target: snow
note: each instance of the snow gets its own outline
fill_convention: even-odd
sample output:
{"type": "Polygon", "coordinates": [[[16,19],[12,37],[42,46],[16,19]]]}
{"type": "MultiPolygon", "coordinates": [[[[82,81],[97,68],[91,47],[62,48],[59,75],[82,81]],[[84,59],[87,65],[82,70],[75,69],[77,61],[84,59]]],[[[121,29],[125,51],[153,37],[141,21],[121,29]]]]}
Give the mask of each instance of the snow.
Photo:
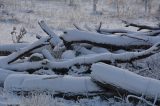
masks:
{"type": "Polygon", "coordinates": [[[110,51],[105,48],[97,47],[93,47],[90,49],[94,52],[99,53],[110,53],[110,51]]]}
{"type": "Polygon", "coordinates": [[[48,66],[55,69],[56,68],[67,68],[67,69],[72,66],[78,64],[90,64],[95,63],[101,61],[112,62],[110,63],[119,62],[117,61],[123,62],[136,59],[136,58],[140,58],[141,59],[140,57],[151,55],[155,53],[158,53],[159,51],[159,43],[156,44],[152,47],[148,49],[141,52],[129,52],[117,54],[111,53],[106,53],[92,54],[84,56],[80,56],[72,59],[68,59],[67,61],[56,62],[52,62],[52,61],[48,63],[48,66]]]}
{"type": "Polygon", "coordinates": [[[0,82],[1,85],[0,86],[2,86],[5,80],[6,79],[8,75],[13,74],[18,74],[18,72],[15,72],[10,70],[2,69],[0,67],[0,82]]]}
{"type": "Polygon", "coordinates": [[[126,47],[126,45],[131,46],[129,45],[135,46],[142,45],[146,45],[150,46],[159,42],[160,40],[160,36],[148,36],[144,35],[138,36],[135,35],[121,36],[110,34],[111,35],[100,34],[91,32],[75,30],[68,30],[62,37],[65,41],[70,42],[78,41],[77,42],[83,41],[101,44],[111,45],[126,47]]]}
{"type": "Polygon", "coordinates": [[[42,53],[44,56],[45,57],[49,60],[51,61],[55,61],[55,59],[47,49],[43,49],[42,52],[42,53]]]}
{"type": "Polygon", "coordinates": [[[79,46],[75,46],[73,47],[75,51],[81,54],[82,55],[94,54],[96,53],[82,46],[78,45],[79,46]]]}
{"type": "MultiPolygon", "coordinates": [[[[7,63],[15,59],[17,59],[15,58],[19,56],[19,55],[24,53],[31,49],[36,47],[39,46],[43,46],[49,43],[46,41],[50,38],[45,37],[47,38],[43,38],[33,43],[31,44],[33,45],[30,45],[26,47],[25,47],[22,49],[16,52],[15,52],[3,59],[4,60],[0,62],[7,63]]],[[[1,58],[1,60],[2,60],[2,59],[1,58]]]]}
{"type": "MultiPolygon", "coordinates": [[[[95,33],[83,31],[74,30],[70,30],[66,32],[67,33],[62,36],[64,40],[69,41],[67,42],[80,41],[87,41],[94,42],[102,44],[107,44],[120,46],[133,45],[146,45],[144,44],[148,45],[149,43],[139,40],[138,40],[131,38],[125,37],[114,35],[107,35],[95,33]]],[[[149,38],[151,37],[148,37],[149,42],[151,41],[149,40],[153,37],[149,38]]],[[[156,39],[160,39],[158,36],[156,39]]],[[[155,41],[154,43],[156,43],[155,41]]]]}
{"type": "MultiPolygon", "coordinates": [[[[10,33],[13,27],[24,27],[27,29],[27,33],[23,40],[28,42],[32,42],[36,40],[35,36],[38,35],[36,34],[47,36],[40,28],[37,23],[40,20],[45,20],[50,28],[46,28],[51,36],[59,35],[56,32],[61,31],[68,29],[73,28],[73,23],[77,23],[77,25],[85,24],[90,26],[94,26],[98,24],[102,20],[104,29],[102,28],[103,33],[107,33],[104,31],[111,31],[109,32],[115,31],[110,28],[117,28],[117,30],[124,32],[127,30],[120,29],[124,26],[121,22],[121,18],[133,21],[137,21],[141,23],[145,23],[150,24],[156,23],[155,14],[156,9],[158,4],[158,0],[153,0],[153,7],[152,16],[145,18],[144,15],[143,7],[141,2],[136,0],[136,3],[140,3],[135,7],[135,0],[129,0],[126,2],[122,1],[123,5],[119,5],[120,11],[120,16],[117,17],[117,12],[113,3],[103,0],[99,1],[98,10],[102,10],[103,14],[102,16],[96,15],[90,15],[91,9],[91,0],[81,2],[81,0],[76,0],[76,6],[69,6],[61,0],[1,0],[4,4],[6,8],[0,8],[0,27],[1,31],[0,36],[1,40],[0,41],[0,51],[11,51],[11,52],[19,50],[23,47],[29,46],[26,44],[8,44],[4,45],[4,43],[12,43],[12,41],[10,33]],[[54,33],[53,30],[59,30],[54,33]]],[[[27,69],[48,67],[42,63],[50,63],[46,65],[51,65],[52,68],[58,67],[62,67],[63,64],[65,69],[77,63],[92,63],[96,62],[104,57],[108,59],[112,58],[114,63],[115,58],[113,58],[115,55],[110,53],[105,55],[100,53],[109,53],[103,49],[96,48],[92,49],[83,47],[78,51],[75,52],[81,52],[82,55],[87,55],[89,56],[79,57],[73,60],[67,59],[70,61],[65,61],[60,64],[59,62],[55,62],[52,55],[48,54],[46,50],[42,51],[43,54],[49,61],[31,62],[19,63],[16,61],[17,64],[10,64],[10,66],[3,63],[9,60],[5,57],[2,57],[6,59],[0,59],[0,67],[12,70],[21,71],[26,71],[27,69]],[[54,62],[49,62],[53,60],[54,62]],[[94,58],[92,57],[97,56],[94,58]]],[[[22,99],[22,106],[53,106],[51,105],[60,106],[106,106],[110,105],[115,106],[133,106],[133,104],[129,104],[125,102],[122,97],[122,101],[118,102],[113,98],[105,98],[104,102],[101,98],[85,99],[81,99],[77,101],[67,101],[63,99],[57,99],[49,98],[43,95],[38,95],[34,98],[27,97],[24,101],[22,99]]],[[[93,36],[95,33],[87,39],[94,41],[96,39],[102,43],[112,43],[116,42],[115,36],[109,34],[108,37],[113,36],[110,42],[106,42],[107,37],[100,38],[93,36]],[[102,42],[104,38],[104,42],[102,42]]],[[[125,38],[124,41],[118,42],[119,44],[121,43],[125,45],[129,43],[130,44],[142,44],[144,41],[133,39],[124,36],[121,38],[125,38]]],[[[149,37],[145,38],[150,40],[145,44],[151,45],[156,43],[160,41],[158,37],[149,37]]],[[[7,97],[10,101],[4,101],[0,99],[0,105],[5,105],[10,104],[10,102],[16,98],[15,94],[13,97],[7,97]]],[[[47,70],[41,69],[33,74],[54,74],[51,70],[47,70]]],[[[141,37],[141,33],[134,33],[132,31],[128,31],[132,36],[141,37]]],[[[116,55],[116,57],[120,57],[127,58],[131,56],[130,53],[122,55],[116,55]]],[[[9,76],[5,73],[8,73],[8,71],[4,72],[1,72],[5,74],[0,74],[0,79],[9,76]]],[[[51,39],[51,42],[55,45],[59,43],[59,40],[55,38],[57,40],[51,39]]],[[[78,69],[74,68],[75,71],[80,72],[86,69],[82,67],[82,68],[78,69]]],[[[124,53],[125,51],[121,50],[114,53],[124,53]]],[[[78,34],[73,34],[72,38],[76,37],[78,34]]],[[[86,36],[81,33],[80,35],[81,37],[86,36]]],[[[137,28],[129,28],[131,30],[133,30],[137,28]]],[[[70,52],[68,57],[71,57],[70,52]]],[[[12,55],[13,59],[15,55],[12,55]]]]}
{"type": "Polygon", "coordinates": [[[102,91],[96,84],[92,82],[90,77],[75,77],[71,76],[53,75],[33,75],[19,74],[16,74],[8,76],[6,80],[5,79],[4,88],[8,91],[35,91],[33,90],[40,91],[52,91],[50,92],[54,94],[59,93],[67,93],[74,94],[72,93],[79,94],[85,94],[91,92],[102,91]]]}
{"type": "Polygon", "coordinates": [[[44,58],[42,54],[38,53],[32,53],[34,54],[30,55],[30,59],[33,57],[38,57],[43,60],[44,58]]]}
{"type": "Polygon", "coordinates": [[[150,78],[141,76],[127,70],[123,69],[113,66],[102,63],[95,63],[97,64],[93,64],[91,69],[92,71],[91,75],[92,79],[99,82],[103,84],[110,84],[128,91],[132,93],[146,96],[150,98],[155,98],[157,96],[159,100],[160,98],[160,81],[155,79],[150,78]]]}
{"type": "Polygon", "coordinates": [[[64,59],[72,59],[76,57],[75,55],[75,51],[71,50],[68,50],[64,52],[63,53],[61,58],[64,59]]]}
{"type": "Polygon", "coordinates": [[[29,45],[28,43],[17,43],[13,44],[1,44],[0,47],[0,51],[7,51],[12,52],[20,50],[20,49],[29,45]]]}
{"type": "Polygon", "coordinates": [[[44,60],[43,61],[33,62],[27,62],[14,64],[6,65],[8,64],[0,63],[3,65],[1,66],[0,67],[11,70],[16,70],[18,72],[23,72],[28,70],[37,69],[43,68],[44,65],[42,64],[44,64],[48,61],[44,60]]]}
{"type": "Polygon", "coordinates": [[[64,42],[50,29],[44,21],[40,21],[39,24],[44,31],[45,29],[45,31],[51,38],[50,42],[55,46],[58,45],[58,44],[64,42]]]}

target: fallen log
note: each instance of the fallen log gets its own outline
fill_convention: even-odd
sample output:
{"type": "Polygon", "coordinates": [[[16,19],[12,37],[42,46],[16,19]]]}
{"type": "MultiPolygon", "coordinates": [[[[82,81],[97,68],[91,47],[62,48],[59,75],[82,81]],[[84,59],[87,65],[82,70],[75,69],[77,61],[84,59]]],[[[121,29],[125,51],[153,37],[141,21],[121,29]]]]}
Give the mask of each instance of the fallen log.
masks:
{"type": "Polygon", "coordinates": [[[111,53],[105,53],[93,54],[85,56],[82,56],[67,60],[68,61],[53,62],[51,61],[47,63],[49,64],[47,64],[50,68],[55,69],[69,69],[69,67],[76,65],[85,65],[83,64],[87,65],[92,64],[98,62],[104,62],[109,64],[114,63],[121,63],[130,62],[141,59],[148,57],[156,53],[160,52],[160,43],[158,43],[156,44],[150,48],[141,52],[130,52],[117,54],[111,53]]]}
{"type": "Polygon", "coordinates": [[[41,38],[41,39],[36,42],[35,42],[32,44],[26,47],[23,47],[25,48],[18,50],[20,51],[15,52],[4,58],[0,60],[0,62],[7,64],[13,63],[15,61],[28,53],[38,48],[42,47],[46,45],[48,45],[48,43],[50,39],[51,38],[41,38]]]}
{"type": "MultiPolygon", "coordinates": [[[[7,56],[14,52],[16,52],[32,44],[28,43],[15,43],[13,44],[4,44],[0,45],[0,56],[7,56]]],[[[33,53],[38,53],[36,52],[40,53],[41,52],[41,48],[37,48],[39,49],[36,49],[30,52],[33,53]]]]}
{"type": "Polygon", "coordinates": [[[48,34],[51,39],[50,42],[52,45],[53,46],[55,46],[61,43],[62,45],[63,42],[52,30],[48,27],[46,23],[42,20],[43,21],[38,22],[38,23],[44,32],[48,34]]]}
{"type": "Polygon", "coordinates": [[[42,52],[42,53],[46,59],[50,60],[51,61],[55,61],[55,59],[47,49],[43,49],[42,52]]]}
{"type": "Polygon", "coordinates": [[[28,43],[16,43],[12,44],[4,44],[2,45],[1,43],[0,48],[0,56],[6,56],[16,51],[20,50],[20,49],[29,45],[28,43]]]}
{"type": "Polygon", "coordinates": [[[92,70],[91,77],[94,81],[102,87],[105,88],[115,90],[119,90],[120,93],[124,93],[125,92],[137,95],[142,95],[146,97],[146,98],[153,99],[156,97],[160,100],[160,81],[155,79],[150,78],[141,76],[127,70],[123,69],[113,66],[102,63],[97,63],[92,65],[91,70],[92,70]],[[109,86],[111,87],[108,87],[109,86]]]}
{"type": "MultiPolygon", "coordinates": [[[[68,59],[63,61],[54,61],[44,60],[36,62],[26,62],[22,63],[6,64],[3,63],[2,59],[0,61],[2,65],[0,67],[6,69],[18,71],[28,71],[32,73],[37,70],[43,68],[53,69],[53,70],[58,72],[59,73],[67,73],[70,67],[76,65],[90,65],[97,62],[104,62],[108,64],[122,63],[135,61],[136,60],[143,59],[152,55],[156,53],[160,52],[160,43],[158,43],[156,44],[150,48],[144,51],[140,52],[130,52],[117,54],[111,53],[106,53],[92,54],[84,56],[80,56],[72,59],[68,59]]],[[[4,61],[6,59],[4,58],[3,58],[4,61]]]]}
{"type": "Polygon", "coordinates": [[[103,95],[104,91],[104,90],[99,87],[93,82],[92,81],[90,77],[75,77],[67,75],[66,76],[50,75],[33,75],[19,74],[15,74],[7,77],[6,81],[5,79],[4,89],[9,92],[17,92],[15,93],[22,92],[46,92],[55,96],[59,96],[63,97],[68,96],[72,96],[76,98],[79,95],[86,97],[99,95],[103,95]]]}
{"type": "Polygon", "coordinates": [[[141,25],[137,25],[139,24],[132,23],[122,20],[123,23],[127,25],[125,26],[128,27],[130,26],[140,28],[136,31],[144,30],[142,29],[153,30],[160,30],[160,27],[156,26],[158,27],[153,26],[141,25]]]}
{"type": "Polygon", "coordinates": [[[20,50],[13,53],[8,56],[4,57],[0,59],[0,65],[1,63],[0,68],[1,68],[17,71],[21,71],[21,72],[25,70],[25,71],[28,70],[32,70],[39,69],[43,67],[44,61],[37,62],[33,63],[35,62],[18,63],[14,63],[15,61],[19,59],[25,55],[38,48],[42,47],[46,45],[48,45],[48,43],[50,39],[51,38],[45,37],[47,38],[42,38],[39,40],[28,46],[23,48],[24,49],[20,49],[20,50]]]}
{"type": "Polygon", "coordinates": [[[19,72],[15,72],[13,71],[0,68],[0,87],[3,87],[4,82],[8,75],[13,74],[23,74],[19,72]]]}
{"type": "MultiPolygon", "coordinates": [[[[75,30],[69,30],[71,31],[66,31],[64,35],[61,38],[63,39],[66,46],[69,47],[74,43],[86,43],[91,44],[95,46],[103,47],[109,49],[113,50],[111,51],[122,49],[126,50],[139,49],[145,49],[150,47],[154,44],[160,41],[160,37],[158,36],[155,37],[151,36],[137,36],[137,39],[138,38],[145,39],[143,40],[142,40],[131,38],[132,37],[130,34],[130,37],[123,36],[111,35],[105,36],[107,35],[101,34],[88,32],[75,30]]],[[[135,37],[136,37],[136,36],[132,36],[135,37]]]]}
{"type": "MultiPolygon", "coordinates": [[[[158,29],[157,31],[146,32],[142,32],[128,33],[124,34],[128,36],[133,36],[134,38],[134,36],[138,37],[139,35],[139,37],[143,36],[144,39],[146,35],[147,36],[158,36],[160,33],[160,31],[158,29]]],[[[122,35],[124,35],[123,33],[122,35]]]]}
{"type": "Polygon", "coordinates": [[[124,33],[137,33],[132,31],[121,29],[101,29],[97,31],[98,33],[103,34],[114,34],[121,33],[119,34],[124,33]]]}

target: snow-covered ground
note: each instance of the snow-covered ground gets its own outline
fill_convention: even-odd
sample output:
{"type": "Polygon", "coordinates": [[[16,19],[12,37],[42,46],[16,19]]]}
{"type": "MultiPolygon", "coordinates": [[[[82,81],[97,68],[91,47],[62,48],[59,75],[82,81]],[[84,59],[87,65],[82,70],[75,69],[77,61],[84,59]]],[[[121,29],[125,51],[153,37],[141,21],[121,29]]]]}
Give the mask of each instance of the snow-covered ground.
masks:
{"type": "Polygon", "coordinates": [[[158,7],[158,0],[153,0],[153,5],[154,9],[152,9],[152,14],[148,16],[145,16],[143,3],[139,2],[137,3],[137,7],[135,8],[133,4],[134,3],[135,4],[134,0],[123,0],[122,5],[120,3],[120,14],[117,18],[117,12],[116,7],[113,7],[114,3],[104,0],[99,1],[98,6],[98,11],[102,11],[103,15],[92,15],[92,1],[76,0],[76,6],[68,6],[68,3],[66,3],[62,0],[61,1],[53,0],[4,0],[6,1],[1,1],[3,5],[5,6],[0,8],[0,27],[1,31],[0,36],[1,38],[0,43],[12,43],[11,31],[12,32],[14,26],[18,29],[15,31],[19,32],[20,28],[23,27],[27,30],[27,33],[25,37],[24,36],[24,41],[31,42],[35,41],[35,36],[38,34],[42,35],[46,35],[44,33],[39,27],[37,23],[41,20],[45,20],[51,27],[53,29],[62,31],[65,29],[69,29],[74,27],[73,23],[80,25],[84,25],[86,24],[90,26],[94,26],[98,25],[102,20],[103,24],[104,22],[103,27],[108,28],[120,28],[124,26],[120,20],[125,19],[133,21],[140,23],[145,23],[154,24],[157,22],[156,15],[156,10],[158,7]]]}
{"type": "MultiPolygon", "coordinates": [[[[95,97],[91,99],[87,98],[89,99],[80,99],[77,101],[70,100],[66,100],[62,98],[54,98],[50,96],[45,94],[46,93],[42,94],[32,95],[28,97],[21,96],[17,96],[13,94],[7,94],[3,92],[0,96],[0,106],[7,106],[13,104],[13,106],[132,106],[134,105],[130,103],[126,103],[125,100],[126,99],[122,99],[117,97],[118,98],[114,97],[118,100],[116,100],[113,98],[109,98],[109,99],[104,97],[103,101],[101,98],[97,97],[95,97]]],[[[141,104],[138,105],[141,106],[141,104]]]]}

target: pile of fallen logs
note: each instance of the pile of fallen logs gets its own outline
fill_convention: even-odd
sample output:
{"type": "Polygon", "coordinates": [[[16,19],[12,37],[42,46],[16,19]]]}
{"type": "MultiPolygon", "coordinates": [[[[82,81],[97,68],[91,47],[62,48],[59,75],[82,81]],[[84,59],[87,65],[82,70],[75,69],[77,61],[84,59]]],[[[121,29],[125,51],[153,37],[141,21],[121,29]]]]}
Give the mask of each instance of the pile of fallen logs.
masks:
{"type": "Polygon", "coordinates": [[[160,81],[158,80],[140,76],[131,72],[128,70],[115,67],[117,64],[126,63],[131,63],[134,61],[146,58],[160,52],[160,26],[152,26],[140,25],[123,21],[127,27],[131,26],[139,29],[136,31],[130,31],[122,29],[102,29],[102,23],[95,29],[86,26],[86,28],[82,28],[74,24],[76,29],[70,30],[65,31],[63,35],[57,36],[47,25],[44,21],[40,21],[39,24],[43,31],[48,35],[47,37],[41,36],[37,36],[37,41],[31,44],[26,43],[22,43],[6,45],[0,45],[0,50],[1,54],[7,52],[7,56],[3,56],[0,60],[0,77],[0,81],[1,85],[8,91],[19,93],[24,92],[22,93],[35,92],[49,92],[55,96],[68,97],[69,99],[74,98],[83,97],[102,96],[100,95],[110,96],[119,95],[119,92],[127,95],[131,94],[138,95],[142,95],[150,99],[160,99],[160,81]],[[79,71],[81,66],[86,66],[85,72],[78,77],[71,74],[68,72],[76,70],[72,67],[76,67],[79,71]],[[48,71],[53,71],[52,75],[47,75],[44,73],[48,71]],[[39,71],[43,71],[42,75],[35,75],[39,71]],[[120,53],[117,51],[121,51],[120,53]]]}

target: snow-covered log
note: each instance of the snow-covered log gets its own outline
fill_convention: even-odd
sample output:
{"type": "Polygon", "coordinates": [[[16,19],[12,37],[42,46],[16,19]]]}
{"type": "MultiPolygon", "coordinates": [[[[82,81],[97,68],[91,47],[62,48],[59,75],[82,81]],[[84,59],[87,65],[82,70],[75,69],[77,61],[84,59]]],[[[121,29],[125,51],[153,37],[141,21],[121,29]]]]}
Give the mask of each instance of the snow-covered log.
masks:
{"type": "Polygon", "coordinates": [[[11,54],[13,52],[20,50],[20,49],[29,45],[28,43],[15,43],[13,44],[1,44],[0,47],[0,55],[3,56],[11,54]]]}
{"type": "Polygon", "coordinates": [[[36,72],[35,71],[40,69],[45,68],[48,61],[46,60],[41,60],[43,61],[31,62],[25,62],[21,63],[9,64],[3,64],[3,66],[0,66],[2,68],[10,70],[13,70],[17,72],[22,72],[26,71],[30,73],[36,72]]]}
{"type": "MultiPolygon", "coordinates": [[[[19,49],[23,49],[23,48],[28,46],[32,44],[28,43],[14,43],[12,44],[1,44],[0,47],[0,56],[5,56],[17,51],[21,50],[19,49]]],[[[36,52],[40,53],[41,52],[41,48],[39,48],[30,52],[32,53],[36,53],[36,52]]]]}
{"type": "MultiPolygon", "coordinates": [[[[145,48],[145,49],[150,47],[154,44],[160,41],[160,37],[158,36],[155,37],[151,36],[137,36],[139,38],[143,39],[145,40],[136,39],[129,37],[124,36],[110,35],[101,34],[89,32],[74,30],[68,30],[70,31],[66,31],[62,38],[65,42],[66,46],[69,46],[74,43],[86,43],[106,48],[113,50],[123,49],[128,50],[136,49],[145,48]]],[[[132,37],[137,37],[135,36],[132,37]]]]}
{"type": "Polygon", "coordinates": [[[133,27],[137,27],[138,29],[138,31],[145,29],[150,30],[160,30],[160,27],[158,26],[153,26],[141,25],[129,22],[122,20],[123,23],[126,24],[126,27],[132,26],[133,27]]]}
{"type": "Polygon", "coordinates": [[[15,72],[13,71],[0,68],[0,87],[2,87],[4,83],[4,82],[8,75],[13,74],[21,74],[19,72],[15,72]]]}
{"type": "Polygon", "coordinates": [[[94,54],[96,53],[84,47],[79,45],[75,45],[74,47],[73,45],[73,49],[77,52],[82,54],[83,55],[94,54]]]}
{"type": "MultiPolygon", "coordinates": [[[[160,30],[155,30],[157,31],[146,32],[142,32],[128,33],[121,34],[123,35],[135,37],[139,37],[138,36],[142,38],[145,38],[145,36],[156,36],[160,35],[160,30]]],[[[150,37],[153,38],[155,37],[150,37]]]]}
{"type": "MultiPolygon", "coordinates": [[[[160,50],[160,43],[157,43],[149,49],[146,50],[141,52],[129,52],[117,54],[111,53],[107,53],[91,54],[89,55],[76,57],[72,59],[69,59],[60,61],[56,61],[44,60],[36,62],[28,62],[20,63],[8,64],[1,65],[0,67],[3,68],[11,70],[20,71],[31,71],[31,73],[38,69],[44,68],[46,67],[54,70],[59,72],[57,73],[64,73],[68,72],[68,70],[71,66],[78,65],[90,65],[97,62],[104,62],[110,64],[119,63],[130,62],[148,57],[154,54],[159,52],[160,50]]],[[[5,58],[0,59],[2,60],[2,59],[5,60],[5,58]]],[[[2,62],[2,64],[3,64],[3,60],[2,62]]],[[[7,58],[10,56],[6,57],[7,58]]]]}
{"type": "Polygon", "coordinates": [[[48,45],[48,43],[50,39],[51,38],[45,37],[47,38],[41,38],[41,39],[26,47],[23,47],[25,48],[18,50],[20,51],[15,52],[4,58],[0,60],[1,63],[9,64],[15,61],[28,53],[38,48],[42,47],[46,45],[48,45]]]}
{"type": "Polygon", "coordinates": [[[59,75],[33,75],[19,74],[16,74],[8,76],[6,80],[5,81],[4,86],[5,90],[13,92],[30,92],[34,91],[39,92],[46,92],[50,93],[54,95],[61,95],[62,97],[69,96],[75,96],[82,95],[87,97],[88,96],[103,94],[102,92],[105,91],[100,88],[93,82],[92,81],[90,77],[75,77],[67,75],[65,76],[59,75]]]}
{"type": "Polygon", "coordinates": [[[150,78],[141,76],[127,70],[123,69],[113,66],[102,63],[97,63],[92,65],[91,70],[92,70],[91,77],[95,82],[105,88],[111,89],[112,87],[112,90],[119,89],[119,90],[124,92],[125,91],[129,93],[133,93],[134,94],[146,96],[146,97],[154,99],[156,96],[159,100],[160,98],[160,81],[155,79],[150,78]],[[114,88],[116,89],[113,89],[114,88]]]}
{"type": "Polygon", "coordinates": [[[107,53],[91,54],[86,56],[82,56],[71,59],[66,61],[54,62],[49,62],[48,65],[50,68],[55,69],[67,69],[74,65],[82,65],[86,64],[87,65],[92,64],[98,62],[104,62],[109,64],[114,63],[118,63],[131,62],[135,60],[142,59],[150,56],[156,53],[160,52],[160,43],[158,43],[156,44],[150,48],[144,51],[140,52],[129,52],[117,54],[111,53],[107,53]]]}
{"type": "Polygon", "coordinates": [[[98,32],[102,34],[111,34],[124,33],[137,33],[135,32],[123,29],[101,29],[96,32],[98,32]]]}
{"type": "Polygon", "coordinates": [[[43,31],[49,35],[51,39],[50,42],[52,45],[53,46],[55,46],[61,43],[63,43],[63,41],[50,29],[44,21],[39,21],[41,22],[38,22],[43,31]]]}
{"type": "Polygon", "coordinates": [[[42,53],[46,59],[50,60],[51,61],[55,61],[55,59],[47,49],[43,49],[42,52],[42,53]]]}

